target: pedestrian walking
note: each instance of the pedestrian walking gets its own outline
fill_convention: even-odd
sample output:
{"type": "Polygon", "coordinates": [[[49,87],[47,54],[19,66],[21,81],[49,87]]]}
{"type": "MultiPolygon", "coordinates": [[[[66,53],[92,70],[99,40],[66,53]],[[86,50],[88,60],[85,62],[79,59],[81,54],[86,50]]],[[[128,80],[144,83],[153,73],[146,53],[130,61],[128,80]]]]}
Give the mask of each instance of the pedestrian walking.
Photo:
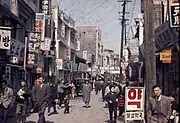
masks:
{"type": "Polygon", "coordinates": [[[48,116],[50,116],[52,114],[58,114],[57,110],[56,109],[56,104],[55,100],[57,97],[57,87],[53,84],[51,82],[50,87],[50,97],[48,107],[48,116]],[[51,107],[53,107],[53,111],[51,114],[51,107]]]}
{"type": "Polygon", "coordinates": [[[26,87],[26,83],[25,81],[21,81],[21,86],[17,93],[16,100],[17,101],[16,114],[17,122],[21,123],[25,123],[26,122],[27,106],[29,100],[28,99],[30,96],[31,95],[29,90],[27,86],[26,87]]]}
{"type": "Polygon", "coordinates": [[[67,94],[64,99],[64,106],[65,104],[64,114],[68,114],[69,112],[69,96],[67,94]]]}
{"type": "Polygon", "coordinates": [[[97,76],[95,83],[95,88],[96,96],[100,90],[101,86],[101,82],[99,80],[97,76]]]}
{"type": "Polygon", "coordinates": [[[104,102],[105,91],[107,84],[105,81],[102,81],[101,87],[102,91],[102,101],[104,102]]]}
{"type": "Polygon", "coordinates": [[[105,95],[105,99],[108,103],[109,113],[110,118],[110,122],[112,123],[116,122],[117,118],[117,106],[118,98],[118,94],[116,93],[114,87],[115,89],[114,85],[110,85],[109,87],[110,91],[111,92],[107,93],[106,97],[105,95]],[[114,118],[113,116],[114,113],[114,118]]]}
{"type": "Polygon", "coordinates": [[[148,118],[148,122],[146,123],[168,123],[168,121],[170,118],[172,112],[171,107],[171,99],[168,97],[161,95],[161,90],[160,86],[156,85],[152,87],[154,94],[154,96],[152,97],[150,97],[149,101],[148,116],[149,114],[148,118]]]}
{"type": "Polygon", "coordinates": [[[92,87],[90,83],[89,84],[89,80],[85,80],[85,83],[84,83],[82,88],[83,100],[86,106],[84,107],[88,108],[89,106],[89,104],[91,96],[91,87],[92,87]]]}
{"type": "Polygon", "coordinates": [[[37,100],[34,108],[34,112],[38,112],[39,120],[38,118],[38,123],[45,123],[45,118],[44,114],[47,106],[48,106],[48,102],[50,98],[50,90],[49,85],[48,85],[44,83],[44,79],[45,78],[41,77],[39,79],[39,84],[35,86],[35,92],[34,92],[36,100],[37,100]]]}
{"type": "MultiPolygon", "coordinates": [[[[108,80],[105,90],[105,96],[110,92],[110,88],[109,88],[111,84],[110,80],[109,82],[108,80]]],[[[108,104],[106,102],[105,104],[105,108],[107,108],[108,104]]]]}
{"type": "Polygon", "coordinates": [[[35,82],[35,86],[34,84],[31,91],[32,103],[32,108],[31,113],[34,108],[37,102],[36,96],[35,93],[36,86],[39,84],[39,80],[37,79],[35,82]]]}
{"type": "Polygon", "coordinates": [[[74,82],[72,82],[71,85],[71,94],[72,98],[75,98],[75,90],[76,88],[74,82]]]}
{"type": "Polygon", "coordinates": [[[63,86],[64,88],[64,80],[62,78],[61,82],[59,79],[58,82],[57,90],[58,92],[58,96],[59,102],[58,100],[59,104],[59,107],[62,107],[63,101],[65,96],[64,95],[64,91],[63,86]]]}
{"type": "Polygon", "coordinates": [[[1,80],[0,83],[0,123],[16,123],[16,110],[15,97],[13,91],[10,87],[7,86],[7,81],[5,80],[1,80]]]}

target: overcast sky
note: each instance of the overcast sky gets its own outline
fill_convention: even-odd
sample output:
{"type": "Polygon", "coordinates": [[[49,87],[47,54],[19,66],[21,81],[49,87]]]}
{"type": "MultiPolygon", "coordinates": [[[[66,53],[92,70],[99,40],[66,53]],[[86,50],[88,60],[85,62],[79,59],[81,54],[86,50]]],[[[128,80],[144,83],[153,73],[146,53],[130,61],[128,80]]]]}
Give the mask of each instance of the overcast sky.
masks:
{"type": "MultiPolygon", "coordinates": [[[[79,26],[85,26],[90,25],[95,26],[99,26],[102,32],[102,40],[104,43],[105,48],[109,48],[114,50],[115,52],[119,53],[120,36],[121,30],[120,20],[117,19],[122,16],[117,13],[120,11],[122,12],[122,8],[121,4],[123,3],[118,3],[117,0],[53,0],[53,4],[60,5],[60,8],[69,15],[76,21],[76,25],[79,26]]],[[[127,8],[126,11],[131,13],[125,17],[129,19],[129,25],[127,25],[127,32],[129,32],[129,30],[130,26],[134,24],[133,18],[137,16],[137,15],[140,11],[140,1],[142,0],[132,0],[132,2],[127,4],[127,8]],[[131,19],[131,15],[133,15],[132,18],[132,22],[131,19]]],[[[131,37],[131,33],[130,32],[129,37],[131,37]]]]}

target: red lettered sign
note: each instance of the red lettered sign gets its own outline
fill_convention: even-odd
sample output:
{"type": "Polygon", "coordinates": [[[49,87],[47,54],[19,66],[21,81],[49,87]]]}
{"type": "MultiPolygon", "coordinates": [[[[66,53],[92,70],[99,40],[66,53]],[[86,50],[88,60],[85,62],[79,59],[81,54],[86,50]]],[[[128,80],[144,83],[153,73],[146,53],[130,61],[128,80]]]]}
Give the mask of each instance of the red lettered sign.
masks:
{"type": "Polygon", "coordinates": [[[144,105],[145,91],[144,87],[126,87],[125,102],[125,116],[126,120],[139,120],[144,118],[144,105]],[[135,116],[136,113],[136,118],[135,116]],[[140,115],[141,114],[143,115],[140,115]]]}
{"type": "Polygon", "coordinates": [[[144,88],[136,87],[127,87],[126,90],[126,109],[129,110],[143,110],[144,108],[144,88]]]}

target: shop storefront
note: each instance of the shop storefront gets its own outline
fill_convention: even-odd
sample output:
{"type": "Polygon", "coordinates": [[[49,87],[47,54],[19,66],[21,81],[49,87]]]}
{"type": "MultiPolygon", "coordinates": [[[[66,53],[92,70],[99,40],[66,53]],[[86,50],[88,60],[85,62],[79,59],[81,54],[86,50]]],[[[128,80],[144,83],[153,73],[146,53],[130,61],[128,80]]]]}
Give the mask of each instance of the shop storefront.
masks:
{"type": "Polygon", "coordinates": [[[156,63],[157,83],[161,85],[162,87],[162,93],[165,95],[173,95],[175,89],[178,87],[179,83],[179,74],[180,76],[179,69],[179,35],[177,31],[177,28],[173,28],[169,26],[169,22],[165,22],[156,29],[155,34],[156,54],[156,63]]]}

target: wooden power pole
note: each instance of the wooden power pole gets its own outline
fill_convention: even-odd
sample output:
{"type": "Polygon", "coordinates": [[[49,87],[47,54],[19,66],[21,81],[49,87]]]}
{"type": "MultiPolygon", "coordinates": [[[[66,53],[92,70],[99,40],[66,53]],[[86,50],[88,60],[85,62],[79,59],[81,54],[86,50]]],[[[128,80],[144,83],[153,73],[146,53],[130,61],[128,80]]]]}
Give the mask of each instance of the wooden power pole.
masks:
{"type": "MultiPolygon", "coordinates": [[[[145,21],[144,28],[145,29],[144,33],[145,41],[144,39],[145,51],[145,78],[146,96],[146,111],[147,113],[148,102],[148,98],[152,96],[153,92],[152,91],[153,84],[154,86],[156,83],[156,61],[155,50],[154,33],[154,21],[153,0],[144,0],[144,23],[145,21]]],[[[148,114],[146,114],[147,116],[148,119],[148,114]]]]}
{"type": "Polygon", "coordinates": [[[122,75],[122,69],[121,64],[123,57],[123,53],[124,39],[124,33],[127,33],[123,31],[125,31],[126,21],[128,19],[125,19],[125,16],[127,12],[126,11],[126,3],[130,2],[132,1],[126,0],[121,0],[123,1],[119,0],[117,1],[119,2],[123,2],[122,7],[123,5],[123,12],[118,12],[121,13],[122,13],[122,19],[118,19],[121,20],[122,20],[121,23],[122,27],[121,28],[121,38],[120,53],[120,73],[119,78],[120,76],[120,81],[121,83],[123,78],[122,75]]]}

